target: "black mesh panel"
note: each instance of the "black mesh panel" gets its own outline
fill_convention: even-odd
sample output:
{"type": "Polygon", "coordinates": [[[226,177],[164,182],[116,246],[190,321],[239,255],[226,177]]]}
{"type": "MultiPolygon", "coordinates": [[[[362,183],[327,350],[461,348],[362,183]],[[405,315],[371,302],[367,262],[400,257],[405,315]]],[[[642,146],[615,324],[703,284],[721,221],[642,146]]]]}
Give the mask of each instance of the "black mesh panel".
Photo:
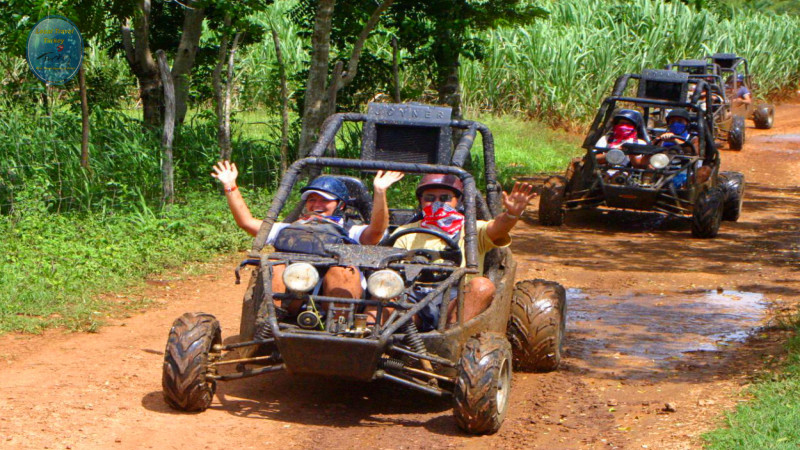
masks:
{"type": "Polygon", "coordinates": [[[427,127],[396,125],[376,124],[376,136],[375,159],[379,160],[410,163],[436,163],[439,147],[440,128],[436,127],[427,127]]]}

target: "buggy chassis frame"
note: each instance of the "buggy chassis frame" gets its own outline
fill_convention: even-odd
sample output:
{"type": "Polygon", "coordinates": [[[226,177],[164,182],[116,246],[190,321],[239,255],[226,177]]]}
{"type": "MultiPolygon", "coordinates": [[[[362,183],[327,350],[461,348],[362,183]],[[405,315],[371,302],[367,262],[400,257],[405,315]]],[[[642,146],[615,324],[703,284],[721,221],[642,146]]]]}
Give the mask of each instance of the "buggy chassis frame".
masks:
{"type": "Polygon", "coordinates": [[[450,390],[437,382],[455,383],[456,362],[465,340],[481,331],[492,331],[504,334],[510,309],[512,289],[503,289],[504,285],[513,284],[516,266],[508,249],[498,249],[501,277],[496,280],[497,294],[489,308],[465,323],[463,317],[464,301],[463,276],[478,272],[477,226],[475,218],[489,219],[501,211],[500,188],[496,174],[493,137],[488,127],[477,122],[462,120],[450,121],[449,127],[464,130],[448,164],[427,164],[328,157],[323,156],[344,122],[366,122],[372,119],[364,114],[343,113],[330,116],[325,122],[319,139],[308,156],[293,163],[284,175],[244,265],[256,265],[260,275],[257,279],[264,294],[258,310],[255,339],[245,342],[215,346],[209,365],[208,378],[221,381],[249,377],[286,369],[290,372],[342,377],[366,381],[384,379],[437,396],[449,394],[450,390]],[[414,251],[378,246],[337,246],[329,257],[281,252],[263,253],[267,237],[303,170],[325,167],[364,170],[389,170],[420,173],[442,173],[457,175],[464,184],[465,229],[464,238],[465,267],[430,263],[402,263],[398,261],[414,251]],[[352,299],[315,295],[272,292],[273,266],[303,261],[322,268],[338,265],[353,265],[366,270],[391,269],[402,271],[409,277],[422,271],[434,271],[445,276],[430,293],[415,303],[395,300],[387,301],[352,299]],[[377,324],[369,337],[333,335],[329,332],[303,329],[291,324],[279,322],[273,298],[372,306],[377,307],[376,317],[380,317],[384,308],[391,307],[395,310],[382,325],[377,324]],[[487,200],[479,194],[473,176],[463,168],[478,131],[482,134],[487,192],[487,200]],[[412,317],[436,299],[442,293],[439,323],[434,331],[419,333],[407,324],[413,324],[412,317]],[[221,358],[222,352],[250,346],[263,346],[274,344],[279,351],[270,355],[228,360],[221,358]],[[457,301],[457,322],[447,327],[447,311],[452,301],[457,301]],[[220,365],[238,363],[238,372],[220,375],[216,370],[220,365]],[[391,355],[415,359],[423,364],[423,369],[406,366],[401,359],[391,355]],[[409,345],[409,339],[424,342],[422,346],[409,345]],[[267,365],[247,370],[245,364],[267,365]],[[457,297],[451,300],[451,289],[457,289],[457,297]]]}
{"type": "MultiPolygon", "coordinates": [[[[680,172],[686,172],[688,177],[692,175],[697,161],[702,161],[713,164],[717,172],[719,155],[714,142],[715,127],[711,102],[711,86],[703,79],[686,76],[685,82],[696,84],[696,89],[690,100],[681,102],[639,97],[629,97],[623,95],[631,79],[643,81],[642,75],[637,74],[626,74],[618,77],[611,95],[604,100],[582,146],[587,152],[587,158],[592,175],[592,183],[586,188],[567,191],[564,201],[565,210],[571,210],[607,206],[615,208],[654,211],[673,216],[686,218],[691,215],[695,201],[700,192],[694,185],[687,190],[678,191],[671,182],[680,172]],[[606,148],[596,149],[595,144],[603,134],[604,126],[610,119],[618,102],[633,103],[644,108],[647,114],[650,107],[684,108],[693,112],[704,119],[697,121],[697,131],[701,143],[698,156],[680,155],[672,156],[680,161],[680,168],[674,168],[674,172],[663,177],[652,187],[635,186],[637,187],[612,185],[603,181],[603,172],[611,169],[631,174],[660,174],[659,170],[607,165],[601,167],[597,160],[597,154],[608,151],[606,148]],[[706,91],[706,111],[701,108],[700,97],[706,91]]],[[[652,146],[626,145],[621,149],[626,155],[637,154],[653,154],[664,150],[652,146]]],[[[708,180],[715,180],[717,176],[711,176],[708,180]]]]}

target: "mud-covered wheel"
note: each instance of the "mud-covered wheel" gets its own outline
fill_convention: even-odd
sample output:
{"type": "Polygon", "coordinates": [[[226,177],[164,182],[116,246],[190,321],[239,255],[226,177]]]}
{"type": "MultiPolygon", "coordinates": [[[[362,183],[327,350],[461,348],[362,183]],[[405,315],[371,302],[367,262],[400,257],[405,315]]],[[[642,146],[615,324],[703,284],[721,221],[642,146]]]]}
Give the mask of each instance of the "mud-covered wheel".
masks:
{"type": "Polygon", "coordinates": [[[741,116],[733,116],[732,120],[731,127],[728,133],[728,144],[730,149],[735,150],[741,150],[745,142],[745,119],[741,116]]]}
{"type": "Polygon", "coordinates": [[[722,219],[723,193],[721,187],[713,187],[700,194],[695,203],[693,210],[691,227],[693,236],[699,238],[712,238],[717,236],[722,219]]]}
{"type": "Polygon", "coordinates": [[[169,406],[175,409],[185,411],[204,411],[211,403],[216,387],[214,380],[207,379],[212,347],[221,343],[220,325],[213,315],[202,313],[187,313],[175,320],[170,331],[163,364],[162,385],[164,399],[169,406]]]}
{"type": "Polygon", "coordinates": [[[526,371],[544,372],[556,370],[561,362],[566,323],[566,291],[559,283],[537,279],[521,281],[516,284],[512,298],[511,313],[507,327],[507,337],[511,344],[515,369],[526,371]]]}
{"type": "Polygon", "coordinates": [[[768,105],[762,105],[755,110],[753,114],[753,118],[754,122],[756,128],[761,129],[770,129],[773,127],[774,119],[774,108],[768,105]]]}
{"type": "Polygon", "coordinates": [[[565,217],[564,200],[565,200],[567,180],[562,176],[552,176],[544,182],[540,198],[539,209],[539,223],[546,226],[558,226],[564,223],[565,217]]]}
{"type": "Polygon", "coordinates": [[[463,430],[472,434],[490,434],[498,431],[505,417],[508,408],[512,373],[512,360],[511,347],[506,337],[496,333],[484,333],[468,340],[459,362],[457,379],[453,394],[454,398],[454,415],[458,425],[463,430]]]}
{"type": "Polygon", "coordinates": [[[724,194],[723,205],[722,220],[735,222],[739,219],[743,201],[745,186],[743,174],[736,172],[721,172],[719,176],[719,181],[724,194]]]}

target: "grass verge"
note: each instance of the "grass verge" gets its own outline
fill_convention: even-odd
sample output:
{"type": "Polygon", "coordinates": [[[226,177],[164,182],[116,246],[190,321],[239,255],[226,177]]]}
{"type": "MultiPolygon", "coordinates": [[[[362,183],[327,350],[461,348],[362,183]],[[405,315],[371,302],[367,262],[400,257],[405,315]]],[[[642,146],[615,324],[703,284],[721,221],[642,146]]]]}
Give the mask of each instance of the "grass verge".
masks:
{"type": "Polygon", "coordinates": [[[162,213],[154,212],[143,204],[129,212],[109,214],[53,214],[30,207],[22,214],[1,217],[0,231],[5,237],[0,244],[0,258],[3,262],[0,272],[0,333],[9,331],[38,332],[48,327],[61,326],[73,330],[93,331],[99,324],[99,320],[112,306],[99,300],[99,293],[125,289],[139,282],[147,275],[192,262],[207,260],[220,253],[243,249],[248,240],[233,222],[224,200],[218,194],[190,194],[181,203],[162,213]]]}
{"type": "Polygon", "coordinates": [[[720,428],[703,435],[708,449],[797,449],[800,444],[800,373],[800,320],[794,323],[794,335],[788,342],[788,358],[782,371],[756,383],[749,391],[753,399],[736,407],[735,411],[727,413],[720,428]]]}

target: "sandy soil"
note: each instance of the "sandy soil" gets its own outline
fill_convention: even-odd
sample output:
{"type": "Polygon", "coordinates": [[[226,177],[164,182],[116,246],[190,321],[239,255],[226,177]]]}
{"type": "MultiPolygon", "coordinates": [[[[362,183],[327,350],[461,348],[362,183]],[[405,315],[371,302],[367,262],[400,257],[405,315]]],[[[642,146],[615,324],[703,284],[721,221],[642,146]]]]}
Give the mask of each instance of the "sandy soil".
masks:
{"type": "Polygon", "coordinates": [[[558,372],[546,374],[515,373],[510,410],[503,428],[494,436],[468,437],[456,429],[448,400],[434,399],[383,383],[357,384],[339,380],[291,377],[285,373],[221,384],[211,408],[200,415],[172,412],[162,400],[160,382],[164,343],[172,320],[187,310],[212,312],[221,320],[224,338],[236,335],[244,285],[234,286],[232,268],[239,254],[218,261],[209,275],[152,280],[147,294],[157,305],[113,322],[94,334],[68,334],[53,330],[41,336],[7,335],[0,338],[0,448],[240,448],[351,447],[400,448],[443,447],[478,448],[697,448],[703,431],[714,427],[721,413],[744,399],[740,392],[767,365],[781,356],[781,317],[794,310],[800,291],[797,262],[800,256],[800,193],[798,186],[800,147],[800,104],[779,107],[774,130],[747,128],[748,144],[742,152],[723,151],[723,169],[745,172],[747,185],[743,214],[738,223],[724,223],[718,239],[692,240],[687,223],[647,214],[592,212],[570,215],[566,226],[554,229],[537,225],[534,203],[514,233],[514,252],[520,263],[518,278],[544,278],[558,281],[570,289],[566,361],[558,372]]]}

